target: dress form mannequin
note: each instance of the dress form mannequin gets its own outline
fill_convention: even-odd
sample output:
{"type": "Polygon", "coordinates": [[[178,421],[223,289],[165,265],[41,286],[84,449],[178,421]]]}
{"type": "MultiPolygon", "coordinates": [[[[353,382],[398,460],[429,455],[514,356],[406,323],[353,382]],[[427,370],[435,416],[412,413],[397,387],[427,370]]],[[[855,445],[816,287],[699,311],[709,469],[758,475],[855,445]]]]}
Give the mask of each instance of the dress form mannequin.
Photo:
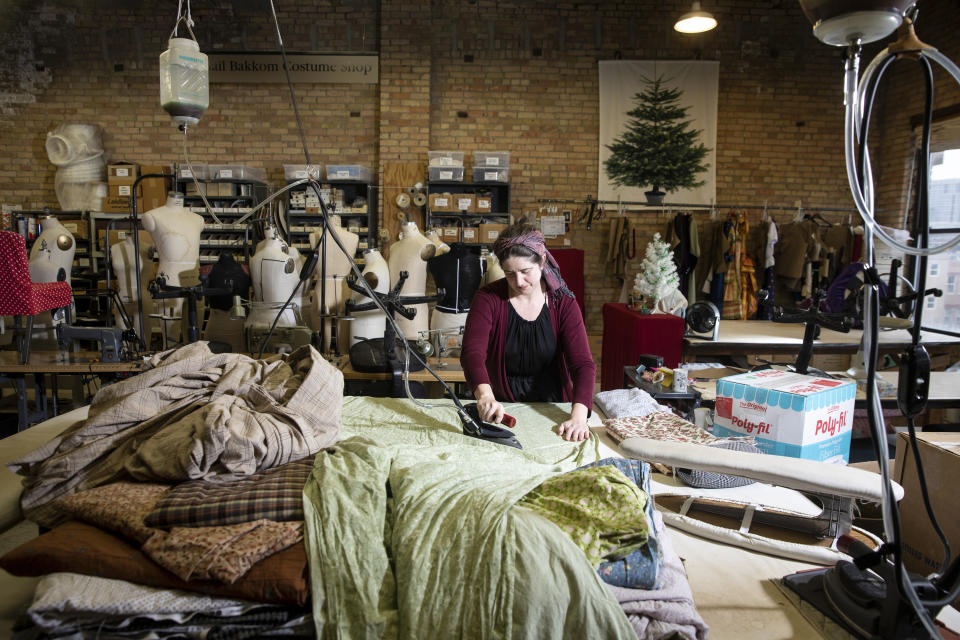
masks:
{"type": "Polygon", "coordinates": [[[447,243],[443,242],[437,229],[430,229],[425,234],[428,239],[437,247],[436,256],[440,256],[448,253],[451,249],[447,243]]]}
{"type": "MultiPolygon", "coordinates": [[[[275,230],[268,228],[268,237],[258,245],[258,249],[250,261],[250,268],[255,300],[282,306],[299,282],[299,272],[296,266],[296,260],[288,254],[288,248],[277,236],[275,230]]],[[[273,322],[279,308],[268,305],[252,306],[246,326],[260,326],[269,327],[273,322]]],[[[276,326],[298,326],[297,315],[292,308],[287,307],[276,326]]]]}
{"type": "MultiPolygon", "coordinates": [[[[415,222],[406,222],[401,227],[402,237],[390,247],[389,265],[391,288],[399,281],[401,270],[409,273],[400,292],[400,296],[424,296],[427,276],[427,261],[435,255],[437,247],[420,232],[415,222]]],[[[420,331],[425,331],[429,328],[428,304],[409,305],[418,310],[412,321],[397,315],[398,327],[408,339],[418,339],[420,331]]]]}
{"type": "MultiPolygon", "coordinates": [[[[48,246],[47,241],[52,238],[48,236],[47,240],[41,239],[36,241],[31,251],[31,258],[29,264],[29,271],[32,282],[41,283],[56,282],[70,279],[65,274],[69,272],[70,266],[65,270],[62,265],[62,260],[58,260],[48,246]]],[[[52,329],[55,323],[52,313],[48,311],[40,314],[35,318],[32,335],[39,340],[54,340],[55,336],[52,329]]]]}
{"type": "MultiPolygon", "coordinates": [[[[323,230],[319,228],[311,232],[310,237],[311,246],[316,246],[321,240],[321,259],[314,274],[317,280],[312,294],[315,329],[319,330],[321,323],[319,318],[323,315],[337,315],[341,316],[345,314],[345,303],[351,293],[346,284],[346,277],[351,271],[350,260],[356,253],[360,237],[342,226],[340,216],[333,215],[329,217],[330,223],[328,234],[334,232],[349,254],[348,258],[333,239],[328,236],[323,236],[323,230]]],[[[346,331],[346,322],[328,318],[323,322],[324,330],[322,350],[326,351],[330,348],[332,322],[337,322],[338,349],[343,347],[343,338],[348,335],[346,331]]]]}
{"type": "MultiPolygon", "coordinates": [[[[40,235],[34,243],[30,255],[31,263],[40,252],[44,244],[49,254],[46,259],[64,269],[67,283],[71,284],[71,273],[76,247],[75,239],[68,229],[61,224],[56,217],[49,215],[39,220],[42,230],[40,235]]],[[[41,280],[33,279],[34,282],[49,282],[57,280],[41,280]]],[[[31,264],[31,277],[33,274],[33,269],[31,264]]]]}
{"type": "MultiPolygon", "coordinates": [[[[144,241],[142,235],[140,246],[140,272],[136,272],[135,247],[133,234],[129,234],[121,241],[110,246],[110,255],[111,263],[116,279],[120,301],[139,332],[136,278],[139,276],[143,301],[144,331],[149,336],[151,332],[150,314],[154,313],[154,300],[149,294],[143,295],[147,290],[148,283],[152,280],[153,264],[150,255],[153,245],[144,241]]],[[[116,326],[126,328],[119,311],[114,311],[116,326]]],[[[145,336],[145,341],[149,342],[145,336]]]]}
{"type": "Polygon", "coordinates": [[[498,260],[494,254],[490,253],[485,257],[486,265],[486,270],[484,275],[483,284],[487,284],[506,277],[500,265],[498,260]]]}
{"type": "Polygon", "coordinates": [[[233,295],[210,296],[206,299],[209,310],[208,318],[203,331],[203,339],[222,342],[230,345],[233,352],[242,352],[246,350],[244,338],[244,318],[231,319],[231,309],[233,305],[233,296],[238,295],[245,300],[249,300],[251,279],[230,253],[221,254],[216,264],[212,267],[208,277],[208,287],[216,289],[231,289],[233,295]]]}
{"type": "MultiPolygon", "coordinates": [[[[431,317],[430,329],[459,329],[464,326],[473,297],[483,280],[483,265],[480,256],[464,245],[458,245],[444,256],[436,256],[428,262],[428,267],[438,290],[444,290],[444,298],[436,304],[431,317]]],[[[449,348],[458,349],[462,342],[462,335],[457,331],[451,331],[449,335],[443,335],[440,343],[449,348]]]]}
{"type": "MultiPolygon", "coordinates": [[[[362,339],[381,338],[384,334],[386,319],[384,314],[379,309],[354,313],[354,320],[350,324],[351,346],[362,339]]],[[[364,278],[372,289],[380,294],[388,292],[390,284],[390,271],[387,262],[377,249],[368,249],[364,252],[365,266],[363,273],[364,278]]],[[[351,298],[357,304],[367,303],[371,301],[368,297],[353,291],[351,298]]]]}
{"type": "MultiPolygon", "coordinates": [[[[157,275],[165,277],[167,286],[193,286],[199,283],[198,270],[200,237],[204,226],[203,217],[186,209],[182,205],[183,199],[176,194],[171,193],[168,197],[165,205],[147,212],[143,217],[143,227],[150,233],[158,252],[157,275]]],[[[164,317],[182,317],[183,297],[157,300],[157,311],[164,317]]],[[[168,326],[169,322],[163,322],[166,338],[182,339],[176,334],[181,332],[180,324],[168,326]]]]}

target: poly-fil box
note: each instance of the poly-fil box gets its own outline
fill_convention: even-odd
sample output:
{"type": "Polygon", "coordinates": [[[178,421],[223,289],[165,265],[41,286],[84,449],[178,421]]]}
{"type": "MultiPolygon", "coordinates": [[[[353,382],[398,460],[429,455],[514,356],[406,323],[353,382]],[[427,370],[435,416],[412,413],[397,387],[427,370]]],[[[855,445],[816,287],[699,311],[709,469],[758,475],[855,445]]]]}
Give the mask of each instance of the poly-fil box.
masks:
{"type": "Polygon", "coordinates": [[[855,382],[830,379],[777,370],[763,370],[723,378],[717,381],[714,427],[714,435],[719,437],[751,435],[756,438],[756,446],[766,453],[840,464],[848,463],[856,388],[855,382]]]}

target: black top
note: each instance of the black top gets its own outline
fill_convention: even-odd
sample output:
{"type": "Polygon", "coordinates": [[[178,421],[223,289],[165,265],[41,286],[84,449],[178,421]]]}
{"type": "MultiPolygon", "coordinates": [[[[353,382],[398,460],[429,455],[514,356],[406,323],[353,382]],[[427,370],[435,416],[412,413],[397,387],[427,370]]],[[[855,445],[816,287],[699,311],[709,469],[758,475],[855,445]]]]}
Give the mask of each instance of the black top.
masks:
{"type": "Polygon", "coordinates": [[[469,311],[471,301],[481,284],[483,274],[482,265],[479,254],[474,253],[471,248],[455,244],[449,252],[441,256],[435,256],[428,261],[428,267],[438,289],[444,289],[444,298],[435,305],[438,311],[449,313],[463,313],[469,311]]]}
{"type": "Polygon", "coordinates": [[[532,321],[525,320],[517,312],[509,303],[508,320],[504,359],[508,384],[515,401],[520,402],[562,402],[562,393],[556,371],[555,360],[557,356],[556,338],[552,326],[548,307],[544,304],[538,317],[532,321]]]}

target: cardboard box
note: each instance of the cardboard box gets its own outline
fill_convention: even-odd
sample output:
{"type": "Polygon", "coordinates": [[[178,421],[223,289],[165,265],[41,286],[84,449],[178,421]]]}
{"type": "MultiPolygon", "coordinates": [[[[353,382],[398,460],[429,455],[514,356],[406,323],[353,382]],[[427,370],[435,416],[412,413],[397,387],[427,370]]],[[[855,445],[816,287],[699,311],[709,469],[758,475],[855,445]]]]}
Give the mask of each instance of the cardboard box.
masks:
{"type": "Polygon", "coordinates": [[[504,224],[483,223],[479,225],[480,239],[480,243],[495,243],[501,232],[506,229],[508,225],[504,224]]]}
{"type": "Polygon", "coordinates": [[[115,213],[127,213],[131,212],[130,197],[109,197],[102,199],[100,209],[102,212],[115,213]]]}
{"type": "Polygon", "coordinates": [[[85,220],[61,220],[61,224],[77,239],[89,239],[89,223],[85,220]]]}
{"type": "Polygon", "coordinates": [[[474,194],[454,194],[453,196],[454,210],[463,213],[476,213],[476,198],[474,194]]]}
{"type": "Polygon", "coordinates": [[[140,175],[161,174],[172,176],[168,178],[146,178],[141,181],[140,186],[142,193],[137,204],[139,212],[145,212],[165,205],[168,193],[173,190],[172,167],[168,165],[141,165],[140,170],[140,175]]]}
{"type": "Polygon", "coordinates": [[[108,184],[121,183],[132,184],[136,179],[138,175],[138,165],[131,163],[119,163],[108,165],[108,184]]]}
{"type": "Polygon", "coordinates": [[[460,228],[455,226],[453,227],[441,227],[441,239],[446,243],[460,242],[460,228]]]}
{"type": "MultiPolygon", "coordinates": [[[[124,198],[129,199],[133,193],[133,183],[127,184],[108,183],[108,198],[124,198]]],[[[142,188],[139,184],[137,187],[137,191],[138,203],[142,197],[142,188]]]]}
{"type": "Polygon", "coordinates": [[[462,237],[461,241],[464,243],[480,243],[479,234],[479,229],[476,227],[464,227],[462,231],[462,237]]]}
{"type": "MultiPolygon", "coordinates": [[[[917,476],[914,454],[907,432],[899,432],[897,440],[893,479],[905,488],[904,498],[899,502],[904,563],[908,569],[924,575],[939,571],[943,557],[942,546],[928,519],[917,476]]],[[[960,481],[960,433],[921,432],[916,434],[918,447],[924,470],[930,501],[935,515],[955,555],[960,547],[960,505],[953,492],[960,481]]],[[[954,603],[954,607],[960,604],[960,598],[954,603]]]]}
{"type": "Polygon", "coordinates": [[[429,194],[429,207],[431,211],[442,212],[447,212],[456,211],[453,198],[451,194],[429,194]]]}
{"type": "Polygon", "coordinates": [[[757,447],[766,453],[843,464],[848,463],[856,386],[856,382],[829,379],[776,370],[763,370],[736,375],[718,380],[715,405],[714,435],[719,437],[736,436],[755,436],[757,447]]]}
{"type": "Polygon", "coordinates": [[[492,213],[492,197],[488,196],[476,195],[476,212],[481,214],[488,213],[492,213]]]}

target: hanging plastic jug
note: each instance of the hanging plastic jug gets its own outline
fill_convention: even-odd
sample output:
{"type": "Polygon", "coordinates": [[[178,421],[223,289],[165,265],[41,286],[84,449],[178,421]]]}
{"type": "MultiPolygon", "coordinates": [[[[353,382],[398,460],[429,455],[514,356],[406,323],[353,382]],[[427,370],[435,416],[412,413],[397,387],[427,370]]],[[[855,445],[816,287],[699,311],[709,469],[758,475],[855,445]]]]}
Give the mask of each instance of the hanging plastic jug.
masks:
{"type": "Polygon", "coordinates": [[[198,42],[188,38],[170,38],[169,48],[160,55],[159,63],[160,75],[160,99],[163,109],[168,112],[177,124],[196,124],[209,105],[209,76],[207,55],[200,52],[198,42]]]}

